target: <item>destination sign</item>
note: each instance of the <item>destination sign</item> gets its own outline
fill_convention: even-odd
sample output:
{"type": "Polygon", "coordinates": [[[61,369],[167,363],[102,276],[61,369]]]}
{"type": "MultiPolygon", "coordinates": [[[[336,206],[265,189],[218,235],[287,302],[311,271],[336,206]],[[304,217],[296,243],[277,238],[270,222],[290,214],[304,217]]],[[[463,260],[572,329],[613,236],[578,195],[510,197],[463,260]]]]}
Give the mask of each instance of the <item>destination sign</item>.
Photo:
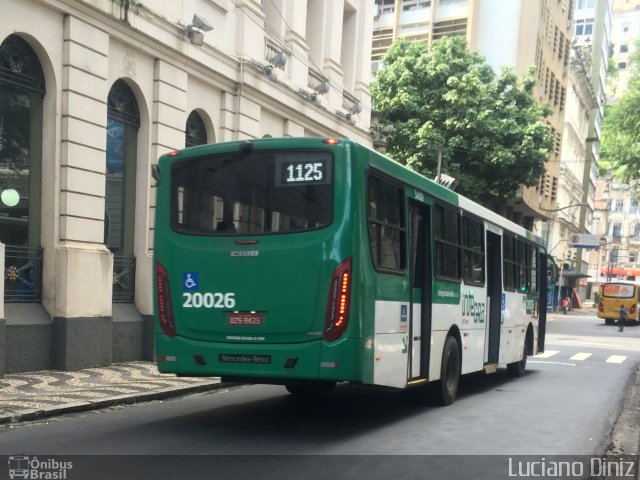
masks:
{"type": "Polygon", "coordinates": [[[326,184],[330,182],[330,178],[326,159],[318,159],[313,161],[286,161],[279,163],[277,182],[278,185],[293,185],[316,184],[326,184]]]}

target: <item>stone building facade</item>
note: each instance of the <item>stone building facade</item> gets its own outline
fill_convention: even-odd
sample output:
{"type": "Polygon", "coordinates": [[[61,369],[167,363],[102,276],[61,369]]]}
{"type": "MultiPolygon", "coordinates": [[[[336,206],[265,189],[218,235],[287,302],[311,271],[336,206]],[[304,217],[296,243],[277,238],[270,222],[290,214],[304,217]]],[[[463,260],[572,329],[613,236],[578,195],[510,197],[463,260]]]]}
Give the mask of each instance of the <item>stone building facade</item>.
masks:
{"type": "Polygon", "coordinates": [[[0,373],[47,369],[74,369],[152,357],[152,271],[155,192],[150,170],[160,155],[185,146],[267,136],[346,136],[369,145],[370,96],[368,92],[373,4],[368,0],[73,0],[0,0],[0,200],[0,334],[0,373]]]}

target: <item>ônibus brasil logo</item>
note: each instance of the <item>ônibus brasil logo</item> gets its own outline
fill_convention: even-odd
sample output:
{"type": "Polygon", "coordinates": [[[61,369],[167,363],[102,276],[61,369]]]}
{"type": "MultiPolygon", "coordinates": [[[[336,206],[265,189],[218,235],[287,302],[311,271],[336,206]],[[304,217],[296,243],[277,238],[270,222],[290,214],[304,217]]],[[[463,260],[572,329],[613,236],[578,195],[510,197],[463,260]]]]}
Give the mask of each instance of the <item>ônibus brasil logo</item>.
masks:
{"type": "Polygon", "coordinates": [[[10,456],[8,460],[9,476],[10,479],[49,480],[67,480],[67,471],[73,468],[71,461],[62,461],[50,458],[44,459],[38,459],[38,457],[20,456],[10,456]]]}

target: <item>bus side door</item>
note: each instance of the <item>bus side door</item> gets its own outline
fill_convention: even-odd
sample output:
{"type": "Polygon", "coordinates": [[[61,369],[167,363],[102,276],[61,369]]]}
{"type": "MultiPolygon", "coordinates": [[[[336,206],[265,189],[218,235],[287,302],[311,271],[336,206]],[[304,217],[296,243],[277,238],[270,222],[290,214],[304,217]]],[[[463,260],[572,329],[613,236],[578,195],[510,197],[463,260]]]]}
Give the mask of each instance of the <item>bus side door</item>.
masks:
{"type": "Polygon", "coordinates": [[[411,299],[409,337],[409,380],[428,377],[431,333],[431,250],[429,240],[431,236],[429,231],[430,219],[430,210],[428,206],[415,201],[410,201],[410,291],[411,299]]]}

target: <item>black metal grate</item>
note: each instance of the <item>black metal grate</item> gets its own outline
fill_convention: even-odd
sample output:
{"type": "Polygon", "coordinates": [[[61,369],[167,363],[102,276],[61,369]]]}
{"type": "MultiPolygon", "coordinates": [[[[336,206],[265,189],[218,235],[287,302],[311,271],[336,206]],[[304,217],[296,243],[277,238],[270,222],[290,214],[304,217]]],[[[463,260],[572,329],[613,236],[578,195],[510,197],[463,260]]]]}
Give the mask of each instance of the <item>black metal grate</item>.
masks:
{"type": "Polygon", "coordinates": [[[135,291],[135,266],[136,262],[135,257],[129,257],[118,255],[114,255],[113,274],[113,284],[112,303],[131,303],[134,301],[135,291]]]}
{"type": "Polygon", "coordinates": [[[42,260],[43,252],[42,248],[33,249],[31,248],[7,245],[5,249],[5,263],[4,274],[5,282],[4,301],[7,303],[36,303],[41,301],[42,295],[42,260]]]}

